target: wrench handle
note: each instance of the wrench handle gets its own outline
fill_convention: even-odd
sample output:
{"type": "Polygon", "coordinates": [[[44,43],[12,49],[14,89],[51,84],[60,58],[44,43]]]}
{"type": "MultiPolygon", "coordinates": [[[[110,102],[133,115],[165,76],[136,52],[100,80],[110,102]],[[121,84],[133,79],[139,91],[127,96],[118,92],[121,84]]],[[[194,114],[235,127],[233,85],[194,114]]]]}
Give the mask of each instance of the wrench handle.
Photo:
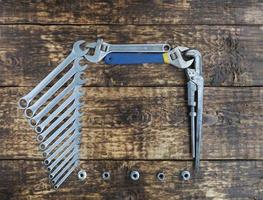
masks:
{"type": "Polygon", "coordinates": [[[163,53],[109,53],[104,59],[105,63],[108,64],[114,65],[117,64],[136,64],[151,63],[155,63],[162,64],[166,62],[164,62],[163,53]]]}

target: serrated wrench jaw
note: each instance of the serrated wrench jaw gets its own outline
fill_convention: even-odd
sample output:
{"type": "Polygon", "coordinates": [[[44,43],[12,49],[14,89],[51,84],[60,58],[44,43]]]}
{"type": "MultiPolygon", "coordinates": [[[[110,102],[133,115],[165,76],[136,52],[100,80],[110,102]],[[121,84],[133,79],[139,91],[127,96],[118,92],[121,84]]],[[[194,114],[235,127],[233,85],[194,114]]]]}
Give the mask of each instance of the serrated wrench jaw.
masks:
{"type": "MultiPolygon", "coordinates": [[[[93,63],[97,63],[103,59],[108,53],[109,52],[109,48],[106,49],[108,50],[102,51],[101,49],[103,44],[104,46],[108,45],[107,43],[103,42],[103,39],[98,39],[96,43],[95,48],[92,49],[94,49],[94,53],[93,55],[89,55],[87,54],[83,56],[89,61],[93,63]]],[[[92,43],[91,43],[86,46],[88,46],[94,44],[92,43]]],[[[88,54],[89,50],[89,48],[87,51],[88,54]]]]}
{"type": "Polygon", "coordinates": [[[173,49],[169,52],[168,53],[168,61],[169,59],[168,63],[179,68],[184,69],[189,67],[193,64],[194,60],[195,59],[188,60],[184,60],[183,55],[182,57],[182,52],[189,50],[189,48],[180,46],[177,47],[173,49]]]}

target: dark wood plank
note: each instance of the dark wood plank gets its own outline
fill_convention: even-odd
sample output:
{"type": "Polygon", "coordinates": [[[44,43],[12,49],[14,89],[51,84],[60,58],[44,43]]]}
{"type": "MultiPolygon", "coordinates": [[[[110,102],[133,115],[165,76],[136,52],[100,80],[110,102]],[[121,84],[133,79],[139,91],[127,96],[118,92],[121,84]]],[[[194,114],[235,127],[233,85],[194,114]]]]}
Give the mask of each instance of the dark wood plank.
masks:
{"type": "MultiPolygon", "coordinates": [[[[189,121],[187,110],[185,88],[162,87],[162,88],[141,87],[99,88],[86,88],[83,124],[84,129],[82,135],[81,158],[88,159],[190,159],[189,141],[189,121]]],[[[262,133],[263,127],[263,89],[259,87],[229,88],[205,88],[204,105],[204,125],[202,159],[262,159],[263,145],[263,137],[262,133]]],[[[23,116],[21,110],[17,110],[17,100],[31,89],[28,88],[1,88],[0,93],[0,150],[0,158],[8,159],[21,158],[42,158],[38,149],[35,138],[36,134],[29,126],[23,116]]]]}
{"type": "Polygon", "coordinates": [[[263,196],[263,184],[262,180],[263,166],[263,161],[235,161],[221,162],[219,161],[201,162],[201,172],[188,182],[180,180],[179,175],[180,171],[186,169],[191,170],[191,162],[184,161],[178,162],[129,161],[82,161],[80,166],[88,172],[88,177],[86,181],[80,183],[77,179],[76,173],[71,176],[57,192],[52,189],[48,182],[47,174],[43,168],[40,161],[13,161],[1,160],[0,165],[1,176],[0,183],[0,196],[1,200],[10,199],[49,199],[64,200],[68,199],[72,200],[79,199],[101,199],[105,200],[118,199],[130,199],[134,200],[149,199],[153,200],[165,199],[169,200],[180,199],[237,199],[241,200],[246,199],[262,200],[263,196]],[[130,170],[138,169],[141,173],[141,179],[137,182],[132,182],[129,177],[130,170]],[[166,178],[164,182],[157,181],[155,177],[157,172],[161,170],[166,173],[166,178]],[[101,173],[105,170],[111,171],[111,179],[107,181],[101,180],[101,173]]]}
{"type": "Polygon", "coordinates": [[[11,23],[29,23],[52,24],[133,24],[220,24],[262,24],[263,18],[262,11],[263,5],[261,0],[241,0],[237,1],[223,0],[211,1],[207,0],[199,1],[190,0],[176,1],[134,1],[130,0],[126,1],[104,1],[100,0],[92,1],[87,1],[83,0],[79,1],[59,1],[35,1],[29,0],[17,1],[13,0],[11,1],[5,1],[1,3],[0,11],[1,15],[0,21],[2,24],[11,23]]]}
{"type": "MultiPolygon", "coordinates": [[[[171,44],[191,47],[199,49],[203,55],[204,61],[204,66],[205,82],[207,86],[254,86],[263,85],[262,73],[263,75],[262,60],[263,50],[262,27],[200,26],[93,26],[1,26],[0,44],[1,42],[0,54],[0,86],[34,86],[41,80],[67,56],[76,40],[83,39],[87,41],[95,41],[97,37],[103,37],[107,41],[111,43],[155,43],[168,41],[171,44]]],[[[90,79],[88,86],[179,86],[186,85],[185,76],[183,72],[168,65],[158,65],[150,64],[127,66],[108,66],[101,64],[90,64],[90,68],[87,71],[87,75],[90,79]]]]}

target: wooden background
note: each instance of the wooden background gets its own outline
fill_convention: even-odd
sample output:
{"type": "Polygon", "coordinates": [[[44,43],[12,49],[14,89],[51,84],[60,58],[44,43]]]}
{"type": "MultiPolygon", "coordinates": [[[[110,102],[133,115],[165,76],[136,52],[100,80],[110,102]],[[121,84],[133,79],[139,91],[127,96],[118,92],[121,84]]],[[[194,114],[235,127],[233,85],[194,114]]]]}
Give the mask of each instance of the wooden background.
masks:
{"type": "Polygon", "coordinates": [[[140,200],[163,199],[167,200],[178,199],[244,199],[263,200],[263,65],[263,4],[262,0],[216,1],[203,0],[199,1],[190,0],[118,1],[50,1],[17,1],[11,0],[0,2],[0,179],[0,199],[74,199],[140,200]],[[87,92],[81,152],[81,166],[89,172],[86,182],[79,182],[74,175],[56,192],[49,185],[47,175],[41,164],[42,158],[38,150],[35,134],[29,127],[17,105],[17,100],[29,91],[53,69],[69,53],[73,43],[77,40],[95,41],[98,36],[111,43],[152,43],[163,42],[196,48],[203,53],[205,81],[203,140],[201,168],[200,174],[187,182],[179,180],[179,172],[183,169],[192,170],[192,162],[189,147],[189,123],[186,100],[185,77],[183,72],[170,66],[149,64],[129,66],[110,66],[91,64],[86,75],[91,79],[85,88],[87,92]],[[141,173],[141,179],[137,182],[130,182],[128,175],[131,169],[138,169],[141,173]],[[161,170],[165,171],[166,179],[163,183],[156,180],[154,175],[161,170]],[[101,173],[108,169],[112,174],[111,180],[102,182],[101,173]]]}

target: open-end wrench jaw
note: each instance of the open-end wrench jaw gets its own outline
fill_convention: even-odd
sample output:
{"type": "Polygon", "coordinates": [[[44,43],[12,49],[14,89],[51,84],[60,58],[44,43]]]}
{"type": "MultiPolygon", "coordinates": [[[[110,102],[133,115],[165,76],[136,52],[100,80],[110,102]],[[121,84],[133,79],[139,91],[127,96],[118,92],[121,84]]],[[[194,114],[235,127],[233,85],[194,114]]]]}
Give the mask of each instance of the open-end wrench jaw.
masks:
{"type": "Polygon", "coordinates": [[[84,40],[80,40],[78,41],[73,44],[72,53],[76,55],[76,57],[81,57],[87,54],[88,53],[88,49],[83,50],[81,47],[81,45],[85,43],[85,42],[84,40]]]}

